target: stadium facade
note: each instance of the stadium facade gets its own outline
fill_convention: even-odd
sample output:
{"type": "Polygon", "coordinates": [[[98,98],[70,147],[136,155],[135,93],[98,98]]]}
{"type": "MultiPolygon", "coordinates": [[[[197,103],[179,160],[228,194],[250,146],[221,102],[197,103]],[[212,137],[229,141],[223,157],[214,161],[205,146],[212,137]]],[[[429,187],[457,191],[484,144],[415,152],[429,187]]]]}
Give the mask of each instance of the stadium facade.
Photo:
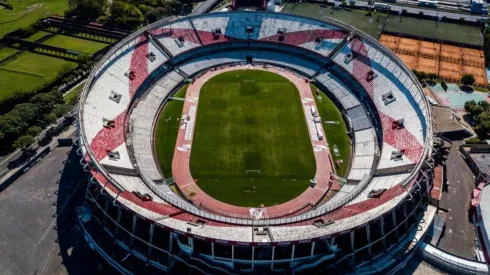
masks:
{"type": "Polygon", "coordinates": [[[411,256],[428,229],[435,212],[428,199],[432,175],[432,120],[429,106],[419,82],[408,68],[392,52],[364,33],[340,22],[330,20],[322,21],[293,15],[259,12],[231,12],[206,14],[157,22],[134,33],[116,45],[93,70],[81,94],[78,124],[78,151],[82,157],[81,164],[90,175],[85,204],[77,209],[79,223],[89,244],[121,273],[157,273],[166,272],[219,274],[284,272],[289,273],[355,272],[388,274],[401,268],[411,256]],[[160,111],[175,91],[209,69],[248,63],[269,65],[286,69],[314,82],[333,100],[346,117],[352,138],[353,150],[348,180],[334,197],[323,204],[318,201],[271,216],[254,219],[223,209],[212,209],[203,202],[196,206],[190,199],[171,192],[172,175],[164,175],[160,172],[153,150],[154,130],[160,111]]]}

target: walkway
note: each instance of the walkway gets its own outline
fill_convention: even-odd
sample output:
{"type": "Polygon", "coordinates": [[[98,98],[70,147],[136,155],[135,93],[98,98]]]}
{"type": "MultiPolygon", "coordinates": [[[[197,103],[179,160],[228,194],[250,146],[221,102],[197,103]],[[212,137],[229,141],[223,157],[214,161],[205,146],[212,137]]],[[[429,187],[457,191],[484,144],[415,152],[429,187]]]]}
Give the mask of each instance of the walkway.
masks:
{"type": "Polygon", "coordinates": [[[454,140],[446,164],[447,181],[448,189],[443,195],[440,203],[440,207],[447,210],[446,217],[446,224],[445,231],[439,243],[438,248],[456,255],[470,259],[472,259],[473,255],[475,232],[473,224],[469,222],[468,211],[472,191],[475,187],[475,179],[472,172],[459,153],[459,147],[463,142],[460,140],[454,140]]]}
{"type": "Polygon", "coordinates": [[[189,166],[194,127],[200,90],[204,83],[214,76],[227,71],[248,69],[265,70],[277,73],[288,79],[295,84],[299,91],[301,96],[307,123],[310,130],[310,138],[314,151],[317,170],[315,176],[317,182],[314,188],[310,187],[299,196],[292,200],[285,203],[265,208],[263,213],[267,213],[267,218],[285,217],[292,214],[297,214],[311,209],[314,205],[318,203],[330,188],[334,190],[339,190],[340,186],[335,182],[331,187],[330,180],[330,174],[335,172],[335,171],[326,139],[319,140],[314,129],[315,125],[312,122],[310,107],[313,106],[317,109],[309,83],[303,79],[290,72],[274,68],[269,68],[246,66],[234,66],[208,72],[193,82],[188,88],[182,117],[187,116],[188,122],[182,126],[178,134],[172,165],[173,175],[177,185],[184,194],[194,202],[194,204],[209,211],[219,214],[232,217],[250,219],[251,217],[251,208],[236,206],[224,203],[213,198],[200,189],[192,176],[189,166]]]}

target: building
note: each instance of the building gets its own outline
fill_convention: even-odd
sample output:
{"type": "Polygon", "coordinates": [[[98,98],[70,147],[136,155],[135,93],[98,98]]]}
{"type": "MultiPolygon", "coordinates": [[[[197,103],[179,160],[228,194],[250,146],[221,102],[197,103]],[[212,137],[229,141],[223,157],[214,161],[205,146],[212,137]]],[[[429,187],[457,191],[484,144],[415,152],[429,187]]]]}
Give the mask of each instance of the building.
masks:
{"type": "Polygon", "coordinates": [[[92,72],[82,93],[78,121],[79,133],[78,140],[81,163],[90,176],[85,205],[78,208],[79,224],[92,248],[122,273],[155,272],[225,274],[254,272],[271,273],[314,273],[335,272],[390,273],[399,270],[411,258],[427,231],[435,214],[435,207],[429,205],[429,194],[432,183],[432,120],[430,108],[421,86],[409,68],[390,51],[368,35],[336,21],[319,21],[305,17],[274,13],[252,12],[231,12],[206,14],[156,22],[130,35],[115,46],[100,62],[92,72]],[[279,205],[259,209],[265,216],[258,220],[245,209],[229,207],[210,197],[197,203],[190,198],[183,198],[169,189],[175,178],[161,173],[153,155],[153,126],[159,112],[168,100],[185,82],[197,79],[208,70],[249,63],[275,66],[312,80],[326,93],[347,116],[350,130],[355,139],[353,158],[347,181],[330,200],[322,204],[323,195],[315,191],[322,181],[307,190],[313,195],[308,204],[294,204],[295,200],[279,205]]]}

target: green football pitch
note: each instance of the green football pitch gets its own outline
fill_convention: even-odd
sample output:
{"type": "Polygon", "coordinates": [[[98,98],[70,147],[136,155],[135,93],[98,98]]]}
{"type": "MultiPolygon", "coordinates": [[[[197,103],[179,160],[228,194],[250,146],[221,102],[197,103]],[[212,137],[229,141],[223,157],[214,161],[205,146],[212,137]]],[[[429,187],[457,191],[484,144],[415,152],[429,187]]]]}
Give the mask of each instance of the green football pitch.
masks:
{"type": "Polygon", "coordinates": [[[206,82],[201,90],[190,162],[191,172],[197,183],[205,192],[217,199],[231,204],[245,206],[273,205],[287,201],[301,194],[309,185],[309,180],[314,177],[316,170],[315,160],[298,90],[288,79],[273,73],[256,70],[239,70],[221,74],[206,82]]]}
{"type": "MultiPolygon", "coordinates": [[[[306,189],[316,170],[314,157],[298,92],[295,86],[286,79],[276,74],[257,70],[243,70],[220,74],[207,82],[202,88],[198,108],[196,125],[191,156],[191,171],[198,184],[205,192],[219,200],[235,205],[246,206],[273,205],[292,199],[306,189]]],[[[155,134],[155,144],[156,154],[162,171],[167,178],[172,175],[171,164],[183,106],[183,101],[170,101],[161,112],[155,134]]],[[[321,93],[321,99],[315,97],[319,112],[324,120],[338,121],[338,124],[324,124],[325,135],[332,150],[332,157],[336,160],[340,159],[345,162],[337,168],[337,174],[346,175],[351,147],[347,134],[347,129],[340,112],[330,99],[321,93]],[[334,145],[340,154],[333,152],[334,145]]],[[[188,86],[184,86],[174,96],[184,97],[188,86]]],[[[318,89],[312,85],[313,92],[318,89]]]]}

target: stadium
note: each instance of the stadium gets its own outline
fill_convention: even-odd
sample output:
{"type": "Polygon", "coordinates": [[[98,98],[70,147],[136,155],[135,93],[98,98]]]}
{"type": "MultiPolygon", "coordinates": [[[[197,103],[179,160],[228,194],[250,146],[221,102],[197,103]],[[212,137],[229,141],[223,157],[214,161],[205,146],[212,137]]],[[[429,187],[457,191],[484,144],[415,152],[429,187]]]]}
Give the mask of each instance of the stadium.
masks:
{"type": "Polygon", "coordinates": [[[213,274],[264,273],[393,273],[400,269],[410,258],[425,235],[435,213],[428,196],[432,182],[432,121],[430,109],[422,88],[410,69],[390,50],[359,30],[334,20],[320,21],[296,15],[237,11],[168,19],[149,25],[125,38],[108,53],[91,73],[81,94],[78,121],[78,153],[83,156],[81,163],[89,175],[85,204],[77,209],[79,224],[89,245],[120,272],[126,274],[173,272],[213,274]]]}

